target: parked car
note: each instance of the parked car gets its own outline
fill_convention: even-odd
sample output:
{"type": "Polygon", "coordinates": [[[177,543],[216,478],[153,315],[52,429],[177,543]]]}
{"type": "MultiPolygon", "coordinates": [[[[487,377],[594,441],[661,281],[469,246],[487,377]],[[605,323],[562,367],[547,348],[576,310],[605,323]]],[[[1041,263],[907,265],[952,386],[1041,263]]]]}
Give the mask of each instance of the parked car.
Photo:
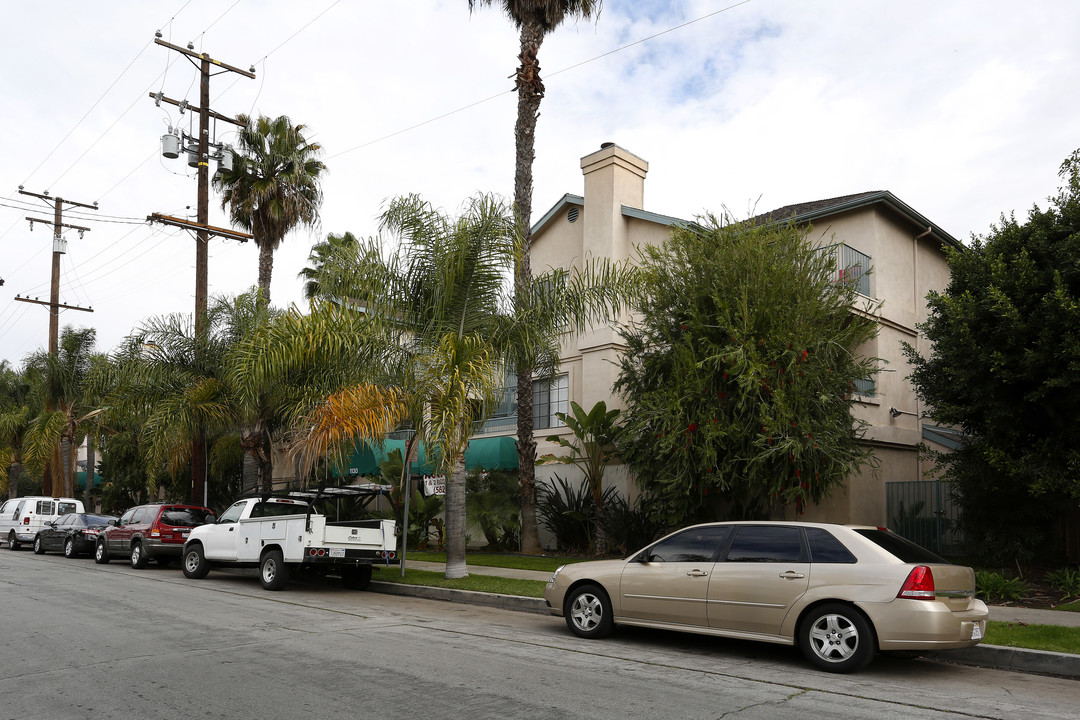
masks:
{"type": "Polygon", "coordinates": [[[32,543],[37,535],[45,526],[45,522],[54,520],[66,514],[84,512],[83,502],[72,498],[63,498],[40,496],[28,496],[7,500],[0,508],[0,537],[5,537],[9,550],[17,550],[22,543],[32,543]]]}
{"type": "Polygon", "coordinates": [[[134,569],[144,568],[152,559],[160,565],[167,565],[181,556],[183,545],[192,528],[215,521],[211,509],[201,506],[181,504],[157,503],[133,507],[126,511],[114,525],[107,528],[99,534],[94,551],[95,562],[102,564],[108,563],[113,557],[127,557],[134,569]]]}
{"type": "Polygon", "coordinates": [[[118,520],[115,516],[83,513],[69,513],[54,521],[45,521],[45,526],[35,537],[33,546],[35,554],[43,554],[48,551],[62,551],[66,557],[72,558],[84,553],[93,552],[100,532],[118,520]]]}
{"type": "Polygon", "coordinates": [[[545,598],[552,614],[565,617],[568,628],[582,638],[602,638],[618,624],[684,631],[797,646],[811,663],[828,672],[850,672],[865,666],[878,651],[921,651],[968,647],[982,641],[989,611],[976,597],[973,569],[954,565],[885,528],[792,522],[727,522],[694,526],[675,532],[623,560],[583,562],[558,568],[546,587],[545,598]]]}

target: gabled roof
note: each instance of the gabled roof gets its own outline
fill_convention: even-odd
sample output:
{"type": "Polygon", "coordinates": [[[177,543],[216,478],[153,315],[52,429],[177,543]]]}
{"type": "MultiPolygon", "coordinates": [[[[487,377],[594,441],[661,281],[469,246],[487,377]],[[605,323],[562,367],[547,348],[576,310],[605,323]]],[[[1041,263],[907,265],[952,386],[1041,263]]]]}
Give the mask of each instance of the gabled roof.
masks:
{"type": "MultiPolygon", "coordinates": [[[[689,225],[688,221],[678,218],[623,205],[621,205],[621,215],[668,226],[689,225]]],[[[581,195],[566,194],[533,225],[532,232],[534,236],[569,204],[584,208],[584,199],[581,195]]]]}
{"type": "Polygon", "coordinates": [[[785,222],[793,219],[797,222],[808,222],[856,209],[882,204],[899,214],[918,227],[930,230],[930,235],[943,243],[959,249],[963,248],[963,244],[888,191],[881,190],[866,192],[809,202],[789,205],[757,216],[753,220],[768,222],[785,222]]]}
{"type": "MultiPolygon", "coordinates": [[[[759,222],[785,222],[792,219],[798,222],[810,222],[845,212],[878,204],[888,207],[919,228],[930,230],[930,235],[940,242],[962,250],[962,243],[888,191],[879,190],[789,205],[755,216],[752,220],[759,222]]],[[[622,205],[621,210],[622,215],[669,226],[692,225],[690,221],[622,205]]],[[[569,204],[584,208],[583,196],[567,193],[532,226],[533,235],[537,234],[569,204]]]]}
{"type": "Polygon", "coordinates": [[[567,205],[575,205],[584,208],[584,198],[581,196],[567,193],[533,225],[531,231],[534,236],[563,209],[567,205]]]}

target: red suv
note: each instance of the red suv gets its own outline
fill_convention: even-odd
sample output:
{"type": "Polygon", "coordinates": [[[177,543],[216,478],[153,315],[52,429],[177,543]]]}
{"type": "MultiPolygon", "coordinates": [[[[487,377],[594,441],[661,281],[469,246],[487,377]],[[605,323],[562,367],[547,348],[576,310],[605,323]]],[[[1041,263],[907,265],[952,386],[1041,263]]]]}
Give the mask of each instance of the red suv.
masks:
{"type": "Polygon", "coordinates": [[[95,548],[95,562],[101,564],[108,563],[112,557],[128,557],[133,568],[142,569],[152,560],[163,566],[180,557],[184,543],[191,529],[214,520],[212,511],[205,507],[191,505],[159,503],[139,506],[127,510],[113,526],[107,528],[99,534],[95,548]]]}

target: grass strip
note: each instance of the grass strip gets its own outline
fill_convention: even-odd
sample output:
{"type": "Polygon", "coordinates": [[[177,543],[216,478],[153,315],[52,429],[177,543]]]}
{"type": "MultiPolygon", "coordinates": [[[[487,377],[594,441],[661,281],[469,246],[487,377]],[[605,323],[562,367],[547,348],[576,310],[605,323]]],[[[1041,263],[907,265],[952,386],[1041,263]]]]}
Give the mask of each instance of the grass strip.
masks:
{"type": "Polygon", "coordinates": [[[399,567],[381,568],[374,566],[372,580],[402,584],[456,589],[472,591],[529,597],[542,598],[546,583],[542,581],[505,578],[473,574],[465,578],[455,579],[445,579],[444,573],[412,569],[407,568],[403,578],[399,567]]]}
{"type": "Polygon", "coordinates": [[[984,643],[1002,646],[1076,654],[1080,654],[1080,628],[1035,624],[1024,624],[989,621],[984,643]]]}
{"type": "MultiPolygon", "coordinates": [[[[483,553],[467,553],[466,561],[468,565],[496,567],[552,572],[563,565],[586,561],[593,558],[572,558],[505,554],[483,553]]],[[[446,553],[410,550],[407,555],[407,559],[429,562],[446,562],[446,553]]]]}

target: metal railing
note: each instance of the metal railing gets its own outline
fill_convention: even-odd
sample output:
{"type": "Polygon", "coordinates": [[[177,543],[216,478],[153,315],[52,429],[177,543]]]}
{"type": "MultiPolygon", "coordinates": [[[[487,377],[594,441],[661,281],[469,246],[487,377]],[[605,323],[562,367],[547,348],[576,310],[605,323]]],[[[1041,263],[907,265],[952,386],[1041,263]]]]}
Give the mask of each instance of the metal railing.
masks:
{"type": "Polygon", "coordinates": [[[952,498],[947,484],[940,481],[916,481],[912,482],[886,482],[886,506],[888,527],[900,535],[934,552],[948,554],[960,554],[964,552],[965,540],[958,528],[959,510],[952,498]]]}

